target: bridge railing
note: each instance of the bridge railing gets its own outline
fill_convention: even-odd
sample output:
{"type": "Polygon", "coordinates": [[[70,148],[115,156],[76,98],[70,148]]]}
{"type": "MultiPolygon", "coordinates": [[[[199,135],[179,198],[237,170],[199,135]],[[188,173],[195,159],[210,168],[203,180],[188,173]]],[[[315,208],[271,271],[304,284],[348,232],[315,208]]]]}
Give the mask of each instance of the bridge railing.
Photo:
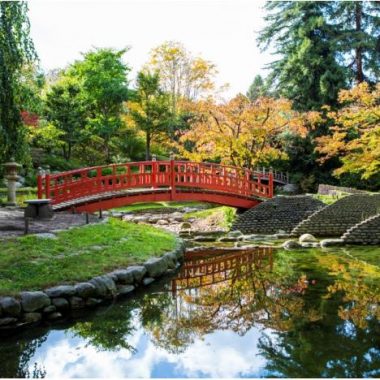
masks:
{"type": "Polygon", "coordinates": [[[166,161],[145,161],[84,168],[53,174],[38,175],[38,198],[51,198],[53,204],[59,204],[70,200],[108,192],[141,188],[170,188],[174,200],[176,192],[183,190],[192,190],[197,191],[202,190],[219,191],[246,197],[256,197],[271,198],[273,194],[273,175],[229,166],[210,163],[201,163],[182,161],[170,160],[166,161]]]}

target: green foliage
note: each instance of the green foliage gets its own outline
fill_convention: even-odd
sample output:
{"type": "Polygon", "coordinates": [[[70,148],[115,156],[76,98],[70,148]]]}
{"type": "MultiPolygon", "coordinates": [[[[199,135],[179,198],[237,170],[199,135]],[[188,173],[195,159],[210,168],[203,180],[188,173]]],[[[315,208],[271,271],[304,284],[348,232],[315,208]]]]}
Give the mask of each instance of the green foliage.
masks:
{"type": "Polygon", "coordinates": [[[118,51],[111,49],[96,49],[84,54],[83,61],[76,61],[67,71],[68,76],[78,81],[80,90],[80,94],[88,108],[87,117],[87,126],[89,134],[94,134],[102,139],[102,143],[105,153],[107,162],[111,162],[112,151],[111,148],[111,140],[120,130],[122,126],[121,113],[123,109],[123,102],[127,100],[128,94],[128,86],[127,75],[130,69],[121,59],[127,50],[122,50],[118,51]]]}
{"type": "Polygon", "coordinates": [[[7,159],[14,155],[19,160],[25,161],[26,157],[25,131],[23,127],[20,113],[23,106],[21,103],[21,91],[23,87],[20,83],[20,78],[23,65],[36,59],[36,55],[32,41],[29,35],[29,21],[27,15],[28,8],[26,2],[8,2],[2,1],[0,4],[0,116],[0,158],[7,159]]]}
{"type": "Polygon", "coordinates": [[[171,121],[170,102],[170,97],[161,90],[160,85],[160,78],[158,72],[151,73],[147,71],[140,71],[137,76],[137,86],[134,100],[128,103],[129,110],[129,114],[134,124],[145,133],[146,139],[146,160],[151,160],[151,145],[152,139],[157,138],[160,133],[166,132],[171,121]]]}
{"type": "Polygon", "coordinates": [[[263,79],[261,75],[256,75],[253,81],[248,90],[246,96],[252,101],[256,101],[259,97],[263,97],[272,96],[271,92],[269,88],[269,83],[263,79]]]}
{"type": "Polygon", "coordinates": [[[67,76],[62,76],[58,82],[51,86],[46,95],[45,106],[45,115],[51,129],[54,128],[58,131],[55,137],[57,142],[56,146],[63,149],[63,156],[66,160],[70,160],[73,148],[81,139],[83,134],[83,130],[86,124],[86,116],[87,106],[84,98],[81,92],[81,87],[78,79],[67,76]]]}
{"type": "Polygon", "coordinates": [[[105,224],[89,225],[58,233],[56,239],[42,239],[31,235],[14,240],[2,242],[2,248],[0,254],[0,294],[7,294],[23,290],[40,289],[47,286],[59,283],[87,280],[92,277],[102,274],[117,268],[143,261],[153,256],[159,256],[175,247],[175,238],[172,234],[150,226],[143,226],[112,219],[105,224]]]}
{"type": "Polygon", "coordinates": [[[262,31],[258,41],[263,48],[271,44],[275,45],[275,53],[281,57],[269,65],[271,71],[269,79],[275,83],[275,87],[279,94],[293,101],[295,108],[302,110],[317,109],[324,104],[335,104],[339,89],[345,86],[345,73],[335,60],[336,47],[333,41],[335,30],[328,24],[325,16],[331,6],[330,2],[310,2],[302,1],[288,2],[268,2],[265,7],[268,13],[265,18],[267,25],[262,31]]]}
{"type": "Polygon", "coordinates": [[[380,77],[380,51],[379,47],[380,29],[380,3],[377,1],[333,1],[333,9],[330,16],[330,21],[336,28],[339,32],[336,37],[337,45],[337,49],[339,53],[339,60],[343,66],[349,67],[348,76],[351,83],[359,83],[365,81],[372,83],[376,83],[380,77]]]}

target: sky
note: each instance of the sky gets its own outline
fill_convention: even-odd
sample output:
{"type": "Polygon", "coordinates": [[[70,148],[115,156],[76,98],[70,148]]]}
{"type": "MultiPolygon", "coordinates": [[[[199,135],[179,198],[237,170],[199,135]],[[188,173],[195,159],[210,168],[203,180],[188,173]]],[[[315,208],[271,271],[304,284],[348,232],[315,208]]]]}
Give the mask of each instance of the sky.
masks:
{"type": "Polygon", "coordinates": [[[219,73],[216,82],[220,85],[228,83],[229,87],[224,96],[229,99],[240,92],[246,92],[255,75],[260,74],[265,75],[264,65],[272,60],[268,51],[262,53],[256,45],[257,32],[264,26],[263,9],[264,1],[233,0],[117,0],[97,1],[85,0],[80,1],[32,0],[29,3],[29,16],[31,24],[31,34],[43,69],[47,70],[64,67],[75,60],[81,58],[81,54],[95,47],[112,47],[118,49],[130,47],[123,60],[133,68],[131,75],[132,83],[137,71],[148,61],[151,49],[166,41],[172,40],[181,42],[195,56],[199,55],[217,65],[219,73]]]}

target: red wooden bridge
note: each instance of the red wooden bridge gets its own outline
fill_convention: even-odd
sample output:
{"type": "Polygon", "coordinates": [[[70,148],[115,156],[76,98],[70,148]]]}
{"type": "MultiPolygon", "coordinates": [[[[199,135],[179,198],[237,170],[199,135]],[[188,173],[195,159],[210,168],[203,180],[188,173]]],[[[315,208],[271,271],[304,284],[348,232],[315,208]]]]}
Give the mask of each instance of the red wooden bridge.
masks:
{"type": "Polygon", "coordinates": [[[177,276],[171,283],[171,288],[174,293],[178,290],[194,289],[217,284],[231,279],[233,280],[250,275],[254,271],[258,269],[265,269],[272,270],[273,266],[273,247],[256,247],[248,250],[236,250],[232,249],[229,251],[222,249],[203,250],[198,252],[187,252],[185,255],[185,262],[177,276]]]}
{"type": "Polygon", "coordinates": [[[51,199],[54,210],[74,209],[80,212],[85,211],[91,212],[119,207],[138,202],[175,201],[202,201],[243,208],[250,208],[273,196],[274,182],[285,183],[286,179],[284,174],[258,170],[253,171],[236,167],[209,163],[168,160],[169,161],[152,161],[134,162],[85,168],[53,174],[46,173],[38,175],[38,199],[45,198],[51,199]]]}

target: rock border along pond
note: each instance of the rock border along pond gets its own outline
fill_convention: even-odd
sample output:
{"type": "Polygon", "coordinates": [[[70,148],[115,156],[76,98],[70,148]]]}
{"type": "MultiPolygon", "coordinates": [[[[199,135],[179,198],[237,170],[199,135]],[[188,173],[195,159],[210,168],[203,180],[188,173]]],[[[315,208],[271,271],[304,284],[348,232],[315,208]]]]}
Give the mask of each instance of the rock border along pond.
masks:
{"type": "Polygon", "coordinates": [[[154,257],[141,264],[118,269],[106,274],[94,277],[85,282],[73,284],[64,284],[37,291],[24,291],[15,296],[0,296],[0,333],[12,331],[35,325],[45,321],[52,321],[61,319],[72,311],[93,307],[130,294],[138,287],[147,286],[162,276],[172,274],[180,265],[184,258],[185,245],[182,239],[177,238],[176,248],[160,257],[154,257]]]}

